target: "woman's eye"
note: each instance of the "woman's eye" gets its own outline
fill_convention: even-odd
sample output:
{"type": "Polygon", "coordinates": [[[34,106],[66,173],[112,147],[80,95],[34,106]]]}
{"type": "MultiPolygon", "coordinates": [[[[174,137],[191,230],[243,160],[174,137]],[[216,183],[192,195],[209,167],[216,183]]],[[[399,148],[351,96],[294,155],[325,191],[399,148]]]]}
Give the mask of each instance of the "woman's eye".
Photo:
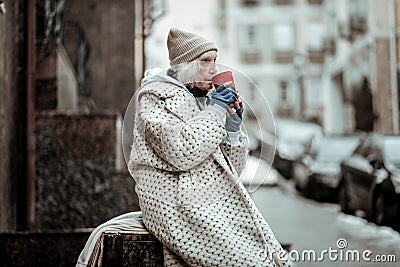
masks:
{"type": "Polygon", "coordinates": [[[208,60],[203,60],[199,62],[201,63],[200,64],[204,66],[206,66],[211,62],[208,60]]]}

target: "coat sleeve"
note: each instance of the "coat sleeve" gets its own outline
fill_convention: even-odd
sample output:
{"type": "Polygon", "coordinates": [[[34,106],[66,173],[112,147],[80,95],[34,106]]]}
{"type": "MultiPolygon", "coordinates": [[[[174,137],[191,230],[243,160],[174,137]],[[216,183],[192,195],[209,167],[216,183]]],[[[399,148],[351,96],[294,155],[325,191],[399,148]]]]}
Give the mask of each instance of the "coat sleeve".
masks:
{"type": "Polygon", "coordinates": [[[196,166],[202,162],[212,154],[226,138],[226,133],[224,126],[225,110],[220,110],[206,109],[202,111],[197,111],[197,115],[185,119],[185,112],[189,114],[191,108],[196,107],[195,102],[190,103],[191,99],[179,93],[165,99],[155,94],[145,93],[139,99],[139,117],[144,123],[144,134],[146,141],[146,146],[150,146],[160,157],[178,169],[183,171],[188,170],[196,166]]]}
{"type": "Polygon", "coordinates": [[[248,137],[242,132],[240,132],[239,137],[239,143],[234,146],[230,146],[229,142],[225,142],[222,146],[222,148],[224,152],[228,157],[233,165],[239,176],[240,176],[246,165],[249,150],[248,145],[248,137]]]}

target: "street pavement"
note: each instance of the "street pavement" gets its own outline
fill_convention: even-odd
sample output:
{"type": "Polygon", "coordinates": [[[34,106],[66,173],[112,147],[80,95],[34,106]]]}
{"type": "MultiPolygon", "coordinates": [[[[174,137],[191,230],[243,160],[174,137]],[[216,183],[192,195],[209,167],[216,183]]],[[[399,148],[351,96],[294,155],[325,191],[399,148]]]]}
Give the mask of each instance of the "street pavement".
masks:
{"type": "Polygon", "coordinates": [[[278,187],[261,187],[250,195],[281,243],[292,243],[290,257],[293,261],[293,266],[299,267],[312,266],[383,266],[388,267],[400,266],[400,234],[389,227],[378,226],[358,217],[342,214],[337,204],[320,203],[305,198],[299,195],[290,181],[280,179],[278,187]]]}

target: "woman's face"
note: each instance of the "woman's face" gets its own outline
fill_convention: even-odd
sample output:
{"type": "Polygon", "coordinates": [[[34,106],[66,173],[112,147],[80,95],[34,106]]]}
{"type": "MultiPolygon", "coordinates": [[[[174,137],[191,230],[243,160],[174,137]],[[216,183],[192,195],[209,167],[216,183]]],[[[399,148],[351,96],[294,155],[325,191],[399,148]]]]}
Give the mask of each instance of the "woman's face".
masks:
{"type": "Polygon", "coordinates": [[[215,64],[217,53],[214,51],[211,51],[207,52],[202,55],[197,59],[196,60],[199,65],[199,70],[197,74],[195,85],[198,88],[202,90],[208,90],[212,89],[212,85],[211,78],[215,75],[217,70],[215,64]]]}

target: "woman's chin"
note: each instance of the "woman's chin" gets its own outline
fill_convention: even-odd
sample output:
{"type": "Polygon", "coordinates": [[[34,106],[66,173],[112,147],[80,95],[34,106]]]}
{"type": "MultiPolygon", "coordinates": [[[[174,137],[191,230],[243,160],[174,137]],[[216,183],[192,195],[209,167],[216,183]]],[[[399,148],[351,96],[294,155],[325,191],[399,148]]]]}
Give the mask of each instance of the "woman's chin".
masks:
{"type": "Polygon", "coordinates": [[[194,84],[196,85],[196,87],[201,90],[207,90],[207,91],[212,89],[213,87],[211,82],[198,82],[194,84]]]}

